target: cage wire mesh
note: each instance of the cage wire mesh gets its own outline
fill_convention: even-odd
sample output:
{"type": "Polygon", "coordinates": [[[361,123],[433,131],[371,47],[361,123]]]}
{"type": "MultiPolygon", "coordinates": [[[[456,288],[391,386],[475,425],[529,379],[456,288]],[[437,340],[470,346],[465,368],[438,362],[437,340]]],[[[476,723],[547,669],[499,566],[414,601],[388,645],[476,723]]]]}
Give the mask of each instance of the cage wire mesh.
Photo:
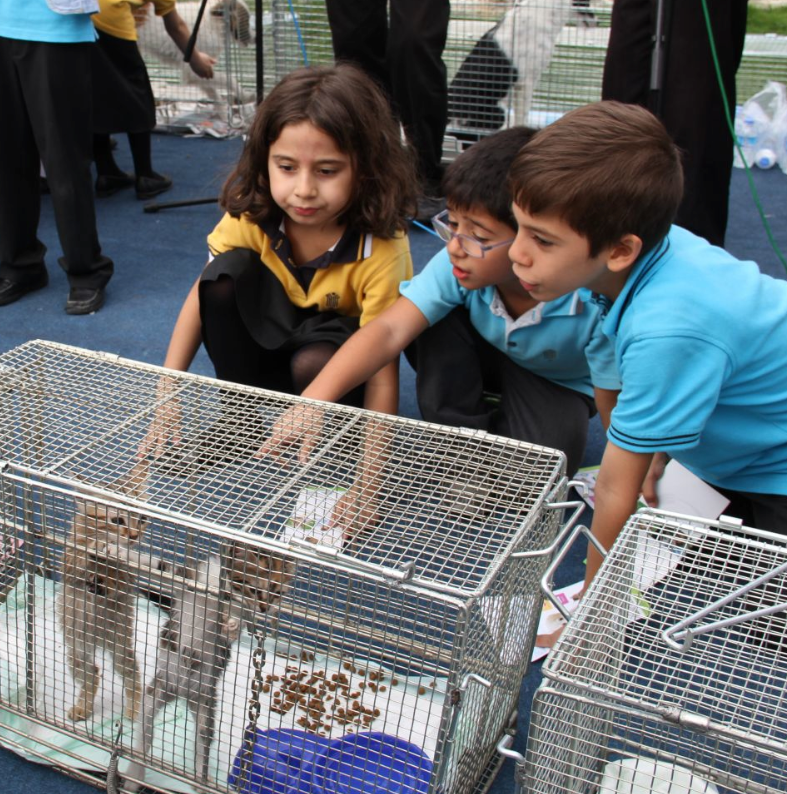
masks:
{"type": "Polygon", "coordinates": [[[501,759],[496,746],[511,731],[522,677],[527,669],[542,602],[538,583],[563,516],[566,485],[563,454],[503,438],[333,406],[195,376],[51,343],[31,342],[0,356],[0,489],[4,553],[0,575],[0,699],[3,742],[79,775],[118,767],[130,792],[139,781],[156,790],[308,793],[368,790],[461,794],[486,790],[501,759]],[[298,407],[300,421],[315,433],[315,446],[305,463],[293,447],[278,456],[254,456],[273,425],[298,407]],[[139,455],[142,441],[165,426],[178,439],[159,457],[139,455]],[[327,524],[343,498],[349,535],[327,524]]]}
{"type": "Polygon", "coordinates": [[[544,679],[534,698],[526,760],[521,769],[524,790],[540,794],[669,792],[673,794],[758,794],[787,790],[787,537],[742,527],[733,521],[710,522],[644,510],[631,518],[543,669],[544,679]]]}

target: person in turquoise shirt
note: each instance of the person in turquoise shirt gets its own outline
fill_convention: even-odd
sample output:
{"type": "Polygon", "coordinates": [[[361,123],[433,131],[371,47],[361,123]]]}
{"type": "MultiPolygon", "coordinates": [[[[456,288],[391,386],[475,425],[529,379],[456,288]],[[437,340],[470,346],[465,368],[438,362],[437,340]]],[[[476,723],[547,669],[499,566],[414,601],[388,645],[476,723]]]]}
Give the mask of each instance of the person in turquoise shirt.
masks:
{"type": "MultiPolygon", "coordinates": [[[[606,315],[603,331],[614,342],[622,386],[608,429],[608,439],[596,485],[592,531],[603,547],[610,548],[635,507],[641,491],[652,505],[656,503],[655,483],[668,454],[731,500],[724,512],[760,529],[787,534],[787,282],[763,275],[754,262],[743,262],[688,231],[672,225],[683,194],[682,156],[659,120],[641,107],[606,101],[575,109],[538,133],[520,152],[510,170],[518,232],[510,252],[517,278],[532,295],[548,302],[580,288],[590,290],[606,315]]],[[[585,581],[589,583],[600,564],[600,554],[590,548],[585,581]]]]}
{"type": "Polygon", "coordinates": [[[105,288],[113,273],[113,262],[102,254],[97,232],[91,170],[92,154],[92,131],[91,52],[96,34],[90,16],[99,6],[91,0],[0,0],[0,101],[5,121],[0,126],[0,306],[8,305],[47,285],[46,248],[36,235],[40,212],[40,163],[46,171],[63,256],[58,261],[67,274],[70,290],[64,308],[68,314],[87,314],[97,311],[104,303],[105,288]]]}

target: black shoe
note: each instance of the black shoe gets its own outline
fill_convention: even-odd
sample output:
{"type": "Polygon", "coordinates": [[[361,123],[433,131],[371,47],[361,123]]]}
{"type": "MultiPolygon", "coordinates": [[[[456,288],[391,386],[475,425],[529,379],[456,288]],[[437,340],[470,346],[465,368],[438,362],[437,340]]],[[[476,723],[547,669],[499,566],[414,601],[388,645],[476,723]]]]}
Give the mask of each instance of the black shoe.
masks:
{"type": "Polygon", "coordinates": [[[72,315],[83,315],[93,313],[97,311],[103,306],[105,299],[105,292],[103,287],[97,288],[71,288],[69,294],[65,307],[66,313],[72,315]]]}
{"type": "Polygon", "coordinates": [[[44,272],[34,279],[20,283],[5,279],[0,279],[0,306],[8,305],[18,300],[27,294],[45,287],[48,283],[48,274],[44,272]]]}
{"type": "Polygon", "coordinates": [[[133,186],[135,183],[134,177],[130,174],[123,173],[119,174],[107,174],[98,176],[95,183],[95,192],[98,197],[108,197],[121,190],[133,186]]]}
{"type": "Polygon", "coordinates": [[[172,187],[172,180],[165,176],[157,175],[155,176],[139,176],[136,180],[136,195],[138,200],[143,200],[152,198],[168,190],[172,187]]]}

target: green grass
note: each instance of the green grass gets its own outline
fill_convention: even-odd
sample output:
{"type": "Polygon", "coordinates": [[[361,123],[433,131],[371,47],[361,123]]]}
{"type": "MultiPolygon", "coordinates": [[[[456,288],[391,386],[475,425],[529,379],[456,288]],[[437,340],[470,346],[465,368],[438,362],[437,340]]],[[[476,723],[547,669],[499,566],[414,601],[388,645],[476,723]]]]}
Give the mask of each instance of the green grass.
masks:
{"type": "Polygon", "coordinates": [[[748,9],[747,22],[747,32],[753,34],[770,33],[774,33],[782,35],[787,35],[787,6],[769,9],[756,7],[750,4],[748,9]]]}

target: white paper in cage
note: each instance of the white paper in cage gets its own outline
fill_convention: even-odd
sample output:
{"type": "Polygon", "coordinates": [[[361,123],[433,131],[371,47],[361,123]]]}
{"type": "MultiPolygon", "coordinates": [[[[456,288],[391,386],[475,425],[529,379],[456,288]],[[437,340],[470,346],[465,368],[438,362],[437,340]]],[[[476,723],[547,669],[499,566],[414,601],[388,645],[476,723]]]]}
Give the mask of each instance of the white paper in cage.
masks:
{"type": "Polygon", "coordinates": [[[337,503],[347,490],[342,488],[323,489],[315,488],[306,488],[299,493],[293,513],[278,538],[283,542],[287,543],[294,539],[309,540],[341,550],[343,543],[343,529],[339,525],[328,526],[337,503]]]}

